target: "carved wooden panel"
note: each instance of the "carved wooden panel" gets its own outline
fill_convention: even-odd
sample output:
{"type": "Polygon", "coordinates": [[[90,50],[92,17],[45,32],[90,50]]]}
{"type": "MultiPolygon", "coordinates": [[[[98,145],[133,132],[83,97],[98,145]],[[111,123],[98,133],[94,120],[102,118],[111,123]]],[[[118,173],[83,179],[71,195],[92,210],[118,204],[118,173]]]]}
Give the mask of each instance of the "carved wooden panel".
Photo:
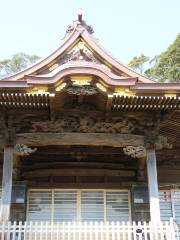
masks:
{"type": "Polygon", "coordinates": [[[69,116],[69,117],[60,118],[60,119],[53,121],[40,122],[36,122],[32,123],[32,127],[31,132],[69,132],[98,133],[131,133],[134,131],[134,127],[132,123],[126,119],[114,118],[107,119],[99,117],[92,117],[86,116],[82,117],[78,116],[77,117],[73,116],[69,116]]]}

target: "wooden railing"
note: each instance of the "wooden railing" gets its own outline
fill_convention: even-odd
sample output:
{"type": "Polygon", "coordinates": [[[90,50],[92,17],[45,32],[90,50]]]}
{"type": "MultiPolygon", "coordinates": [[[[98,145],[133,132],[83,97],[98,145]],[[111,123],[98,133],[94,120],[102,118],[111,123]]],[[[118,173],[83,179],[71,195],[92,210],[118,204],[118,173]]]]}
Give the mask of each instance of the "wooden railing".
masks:
{"type": "Polygon", "coordinates": [[[49,222],[18,222],[20,223],[12,222],[4,222],[0,224],[0,239],[3,240],[180,240],[175,228],[172,222],[158,223],[159,224],[147,223],[145,222],[136,224],[134,221],[133,223],[127,222],[64,222],[53,223],[49,222]]]}

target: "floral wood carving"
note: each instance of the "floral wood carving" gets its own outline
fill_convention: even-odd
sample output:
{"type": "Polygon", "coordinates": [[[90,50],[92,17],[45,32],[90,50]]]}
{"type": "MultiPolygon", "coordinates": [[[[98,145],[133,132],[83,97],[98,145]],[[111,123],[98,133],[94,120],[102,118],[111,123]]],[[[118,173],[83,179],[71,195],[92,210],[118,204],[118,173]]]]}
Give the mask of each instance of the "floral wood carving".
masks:
{"type": "Polygon", "coordinates": [[[77,45],[75,45],[73,49],[72,49],[66,53],[64,55],[59,61],[59,65],[61,65],[69,62],[82,61],[93,62],[91,63],[101,64],[101,63],[94,55],[86,46],[85,43],[80,41],[77,45]]]}
{"type": "Polygon", "coordinates": [[[101,117],[87,117],[89,116],[81,117],[76,117],[72,116],[74,117],[65,117],[54,121],[38,122],[33,122],[31,132],[76,132],[91,133],[89,132],[96,133],[132,133],[134,129],[134,127],[132,123],[125,119],[116,118],[106,119],[105,119],[101,117]]]}
{"type": "Polygon", "coordinates": [[[125,146],[127,147],[123,148],[123,150],[125,154],[130,156],[134,158],[141,158],[146,157],[146,151],[145,147],[141,146],[136,147],[134,146],[125,146]]]}
{"type": "Polygon", "coordinates": [[[23,144],[16,144],[14,148],[14,151],[16,155],[21,156],[27,156],[31,154],[32,153],[36,152],[37,149],[35,148],[33,149],[23,144]]]}
{"type": "Polygon", "coordinates": [[[174,146],[168,142],[168,138],[163,136],[158,136],[156,141],[155,144],[155,148],[156,150],[160,150],[164,148],[169,149],[170,149],[174,146]]]}
{"type": "MultiPolygon", "coordinates": [[[[133,146],[126,146],[123,150],[125,154],[130,156],[134,158],[141,158],[146,157],[146,147],[142,146],[137,146],[139,147],[133,146]]],[[[172,145],[168,143],[168,139],[166,137],[162,136],[158,136],[154,144],[155,149],[157,150],[161,150],[165,148],[169,148],[168,149],[172,148],[172,145]]]]}
{"type": "Polygon", "coordinates": [[[89,85],[81,85],[83,86],[77,85],[72,85],[74,86],[70,86],[66,88],[65,87],[65,91],[69,93],[69,94],[78,95],[93,95],[97,93],[97,89],[93,86],[89,85]]]}

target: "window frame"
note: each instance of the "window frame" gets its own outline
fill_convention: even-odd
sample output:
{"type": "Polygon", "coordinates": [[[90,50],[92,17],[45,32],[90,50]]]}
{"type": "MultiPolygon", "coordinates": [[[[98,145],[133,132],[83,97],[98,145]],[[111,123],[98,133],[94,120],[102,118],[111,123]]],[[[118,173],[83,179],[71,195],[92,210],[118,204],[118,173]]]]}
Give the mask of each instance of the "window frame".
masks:
{"type": "MultiPolygon", "coordinates": [[[[104,207],[103,211],[104,215],[104,219],[103,222],[108,222],[107,217],[107,209],[106,205],[107,201],[106,197],[106,193],[111,192],[117,192],[122,193],[120,192],[125,192],[127,193],[127,197],[128,203],[127,201],[128,207],[127,211],[128,213],[128,221],[131,221],[132,217],[131,212],[131,193],[129,189],[88,189],[84,188],[80,189],[66,188],[29,188],[27,192],[27,198],[26,213],[26,217],[27,221],[33,221],[28,219],[28,216],[30,204],[30,191],[37,192],[49,191],[50,192],[52,196],[51,201],[51,218],[50,222],[56,222],[54,219],[54,200],[55,192],[74,191],[76,191],[76,195],[77,203],[76,201],[77,207],[77,222],[84,221],[81,217],[81,194],[83,191],[94,192],[98,192],[102,191],[103,193],[103,203],[104,207]]],[[[36,220],[34,221],[38,221],[40,220],[36,220]]],[[[41,221],[45,221],[47,220],[43,220],[41,221]]],[[[116,221],[118,220],[113,220],[116,221]]]]}

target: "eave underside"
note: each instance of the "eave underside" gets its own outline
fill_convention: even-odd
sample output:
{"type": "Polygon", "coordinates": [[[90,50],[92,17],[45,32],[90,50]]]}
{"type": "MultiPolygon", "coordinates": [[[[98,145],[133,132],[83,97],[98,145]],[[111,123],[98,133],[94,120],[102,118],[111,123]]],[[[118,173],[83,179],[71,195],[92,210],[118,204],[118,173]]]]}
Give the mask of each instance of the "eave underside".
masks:
{"type": "Polygon", "coordinates": [[[123,96],[115,94],[110,98],[100,93],[96,94],[92,96],[78,96],[65,93],[66,92],[53,94],[45,93],[38,93],[34,94],[24,93],[9,93],[5,92],[0,94],[0,110],[2,114],[11,115],[15,114],[26,115],[33,114],[40,117],[43,116],[47,119],[57,118],[63,114],[70,112],[73,114],[83,114],[88,115],[90,114],[104,116],[112,116],[116,117],[121,116],[122,113],[126,114],[139,115],[137,114],[144,115],[149,114],[150,116],[159,113],[166,116],[164,120],[160,124],[160,135],[167,136],[170,141],[177,145],[179,141],[180,135],[180,97],[152,96],[123,96]]]}
{"type": "MultiPolygon", "coordinates": [[[[107,105],[110,112],[128,111],[134,110],[141,111],[145,110],[149,111],[154,110],[154,111],[163,110],[176,110],[180,109],[180,97],[176,96],[164,96],[159,94],[153,95],[149,94],[145,94],[129,96],[118,94],[114,94],[107,96],[106,94],[102,94],[98,93],[100,94],[96,94],[92,97],[100,100],[105,104],[100,107],[105,109],[107,105]]],[[[47,109],[51,108],[50,98],[53,102],[54,101],[62,97],[58,93],[50,94],[52,93],[26,93],[22,92],[18,93],[8,92],[0,92],[0,106],[6,109],[47,109]]],[[[61,99],[61,101],[59,104],[63,105],[65,102],[61,99]]],[[[67,96],[69,101],[72,96],[67,96]]],[[[61,95],[64,99],[64,94],[61,95]]]]}
{"type": "MultiPolygon", "coordinates": [[[[23,156],[18,159],[18,166],[16,163],[15,168],[19,174],[16,179],[19,181],[27,181],[29,187],[44,188],[42,187],[79,188],[122,188],[126,187],[130,188],[134,184],[147,185],[146,166],[145,164],[142,168],[138,159],[134,159],[129,156],[124,155],[122,148],[116,147],[83,146],[81,145],[75,146],[71,145],[61,146],[50,146],[37,146],[37,151],[30,156],[23,156]]],[[[162,188],[165,186],[168,188],[174,184],[180,184],[180,178],[179,174],[180,168],[180,160],[179,158],[180,152],[179,148],[172,148],[174,149],[159,151],[157,153],[157,163],[159,187],[162,188]]],[[[3,154],[0,154],[0,175],[2,172],[3,154]]]]}

